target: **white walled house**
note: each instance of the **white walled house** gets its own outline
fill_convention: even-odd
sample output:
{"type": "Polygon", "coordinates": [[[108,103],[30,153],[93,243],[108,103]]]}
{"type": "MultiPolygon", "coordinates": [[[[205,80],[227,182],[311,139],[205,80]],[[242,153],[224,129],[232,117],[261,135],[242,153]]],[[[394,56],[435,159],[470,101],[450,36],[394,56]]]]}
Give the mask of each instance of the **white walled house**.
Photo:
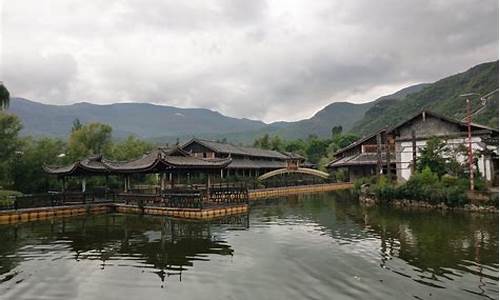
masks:
{"type": "MultiPolygon", "coordinates": [[[[335,159],[329,163],[328,168],[333,171],[342,168],[347,169],[351,182],[358,177],[373,175],[379,172],[389,174],[400,182],[408,180],[413,172],[413,154],[418,158],[421,150],[431,138],[437,137],[445,141],[448,147],[458,151],[458,147],[468,147],[468,130],[467,123],[449,118],[439,114],[424,110],[410,117],[392,128],[384,128],[372,135],[367,136],[335,153],[335,159]]],[[[478,162],[479,173],[487,180],[495,185],[498,181],[498,130],[477,124],[471,124],[473,153],[481,153],[478,162]]],[[[467,156],[456,153],[456,158],[461,162],[467,162],[467,156]]]]}

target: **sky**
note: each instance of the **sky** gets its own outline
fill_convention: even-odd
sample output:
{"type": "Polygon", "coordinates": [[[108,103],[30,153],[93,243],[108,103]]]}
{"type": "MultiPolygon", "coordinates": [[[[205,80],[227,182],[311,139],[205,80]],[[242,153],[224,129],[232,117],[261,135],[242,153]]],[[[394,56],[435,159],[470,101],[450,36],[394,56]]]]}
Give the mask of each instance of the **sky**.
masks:
{"type": "Polygon", "coordinates": [[[158,0],[0,0],[0,77],[12,95],[50,104],[68,104],[84,101],[99,104],[122,102],[146,102],[182,107],[200,107],[215,110],[230,116],[264,120],[268,122],[283,120],[291,121],[309,117],[331,102],[347,101],[358,103],[370,101],[412,84],[435,81],[443,77],[461,72],[479,63],[498,59],[499,14],[498,0],[344,0],[250,0],[200,0],[180,1],[158,0]]]}

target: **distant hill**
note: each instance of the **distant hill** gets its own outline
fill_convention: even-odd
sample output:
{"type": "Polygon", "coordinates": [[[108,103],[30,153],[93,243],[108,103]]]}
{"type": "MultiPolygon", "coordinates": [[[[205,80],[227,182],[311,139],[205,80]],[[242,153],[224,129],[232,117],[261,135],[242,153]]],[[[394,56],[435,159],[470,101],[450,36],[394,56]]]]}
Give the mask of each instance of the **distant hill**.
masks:
{"type": "MultiPolygon", "coordinates": [[[[98,105],[87,103],[80,103],[69,105],[48,105],[20,98],[11,99],[10,111],[20,116],[24,124],[23,135],[65,137],[71,130],[72,123],[77,117],[82,122],[100,122],[110,124],[113,128],[113,135],[118,138],[133,135],[160,143],[171,143],[177,140],[186,140],[194,136],[218,140],[225,140],[235,143],[251,144],[255,138],[265,134],[278,135],[286,139],[306,138],[310,135],[316,135],[320,137],[329,137],[333,126],[342,126],[344,130],[360,134],[365,134],[400,121],[414,113],[425,108],[459,119],[465,116],[466,107],[465,100],[458,95],[471,92],[485,94],[498,88],[498,61],[478,65],[465,72],[448,77],[431,84],[421,84],[410,86],[390,95],[384,96],[369,102],[358,104],[346,102],[335,102],[322,109],[310,118],[294,122],[276,122],[269,124],[259,121],[229,117],[207,109],[187,109],[144,103],[122,103],[107,105],[98,105]]],[[[488,100],[486,108],[474,116],[474,122],[498,128],[498,91],[488,100]]],[[[474,109],[480,105],[477,96],[473,102],[474,109]]]]}
{"type": "MultiPolygon", "coordinates": [[[[498,89],[499,74],[498,61],[478,65],[462,73],[447,77],[436,82],[425,86],[421,90],[407,95],[401,99],[394,99],[388,98],[378,102],[365,112],[364,116],[353,127],[351,131],[362,134],[366,134],[382,127],[394,125],[409,116],[423,109],[428,109],[456,119],[463,119],[466,115],[466,100],[459,95],[473,92],[483,95],[498,89]]],[[[476,115],[474,115],[473,121],[491,127],[498,128],[499,102],[497,90],[486,102],[486,108],[482,110],[476,115]]],[[[480,102],[479,97],[471,97],[473,111],[477,110],[480,106],[480,102]]]]}
{"type": "Polygon", "coordinates": [[[261,128],[267,125],[260,121],[227,117],[217,112],[206,109],[187,109],[143,103],[122,103],[107,105],[99,105],[87,103],[80,103],[69,105],[49,105],[18,98],[12,98],[10,104],[9,111],[19,116],[24,124],[23,135],[64,137],[70,132],[73,122],[77,117],[82,123],[93,122],[99,122],[110,124],[113,128],[113,134],[116,138],[132,134],[144,138],[150,138],[168,135],[175,137],[194,133],[198,135],[211,134],[227,134],[235,132],[249,131],[261,128]]]}
{"type": "Polygon", "coordinates": [[[310,135],[314,135],[325,138],[331,136],[331,129],[335,126],[342,126],[344,132],[350,131],[355,123],[364,117],[365,113],[380,102],[389,101],[398,101],[402,99],[407,95],[421,90],[428,84],[418,84],[403,89],[393,94],[381,97],[373,101],[365,103],[358,104],[347,102],[335,102],[323,108],[310,118],[294,122],[278,122],[272,123],[265,127],[253,132],[248,132],[244,135],[231,136],[227,137],[244,143],[253,141],[257,137],[265,135],[263,134],[277,135],[283,138],[288,139],[306,138],[310,135]]]}

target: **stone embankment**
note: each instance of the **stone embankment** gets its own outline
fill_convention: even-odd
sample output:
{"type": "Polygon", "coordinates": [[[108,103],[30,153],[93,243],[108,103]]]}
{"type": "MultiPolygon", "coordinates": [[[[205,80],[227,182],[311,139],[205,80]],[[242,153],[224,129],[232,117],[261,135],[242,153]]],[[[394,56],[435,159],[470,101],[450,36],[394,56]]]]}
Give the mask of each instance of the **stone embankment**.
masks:
{"type": "MultiPolygon", "coordinates": [[[[456,211],[480,212],[489,213],[498,213],[498,208],[491,206],[480,205],[472,204],[466,204],[460,207],[454,207],[446,205],[445,203],[433,204],[423,201],[412,200],[406,199],[400,199],[396,200],[393,200],[383,203],[390,206],[398,208],[417,209],[434,209],[456,211]]],[[[382,204],[382,202],[375,198],[375,196],[366,194],[361,194],[359,198],[360,203],[367,206],[373,206],[382,204]]]]}

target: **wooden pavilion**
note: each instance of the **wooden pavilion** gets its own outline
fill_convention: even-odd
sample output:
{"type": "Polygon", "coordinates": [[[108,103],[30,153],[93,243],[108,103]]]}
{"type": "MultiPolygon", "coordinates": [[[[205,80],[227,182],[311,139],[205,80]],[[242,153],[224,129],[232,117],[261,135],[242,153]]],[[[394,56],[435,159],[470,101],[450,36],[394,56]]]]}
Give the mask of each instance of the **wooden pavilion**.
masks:
{"type": "Polygon", "coordinates": [[[137,174],[159,174],[160,187],[162,191],[167,189],[167,174],[170,184],[170,188],[174,188],[176,178],[197,172],[201,172],[207,175],[207,189],[210,185],[210,179],[213,175],[218,174],[231,162],[231,158],[217,159],[205,159],[192,156],[180,149],[167,150],[163,148],[159,148],[138,159],[127,161],[113,161],[105,159],[101,156],[97,156],[77,161],[67,166],[44,166],[44,170],[51,175],[55,175],[63,181],[63,191],[66,191],[66,177],[77,177],[82,178],[82,192],[86,192],[86,177],[97,176],[115,176],[119,176],[123,178],[124,184],[124,192],[130,192],[130,176],[137,174]]]}

